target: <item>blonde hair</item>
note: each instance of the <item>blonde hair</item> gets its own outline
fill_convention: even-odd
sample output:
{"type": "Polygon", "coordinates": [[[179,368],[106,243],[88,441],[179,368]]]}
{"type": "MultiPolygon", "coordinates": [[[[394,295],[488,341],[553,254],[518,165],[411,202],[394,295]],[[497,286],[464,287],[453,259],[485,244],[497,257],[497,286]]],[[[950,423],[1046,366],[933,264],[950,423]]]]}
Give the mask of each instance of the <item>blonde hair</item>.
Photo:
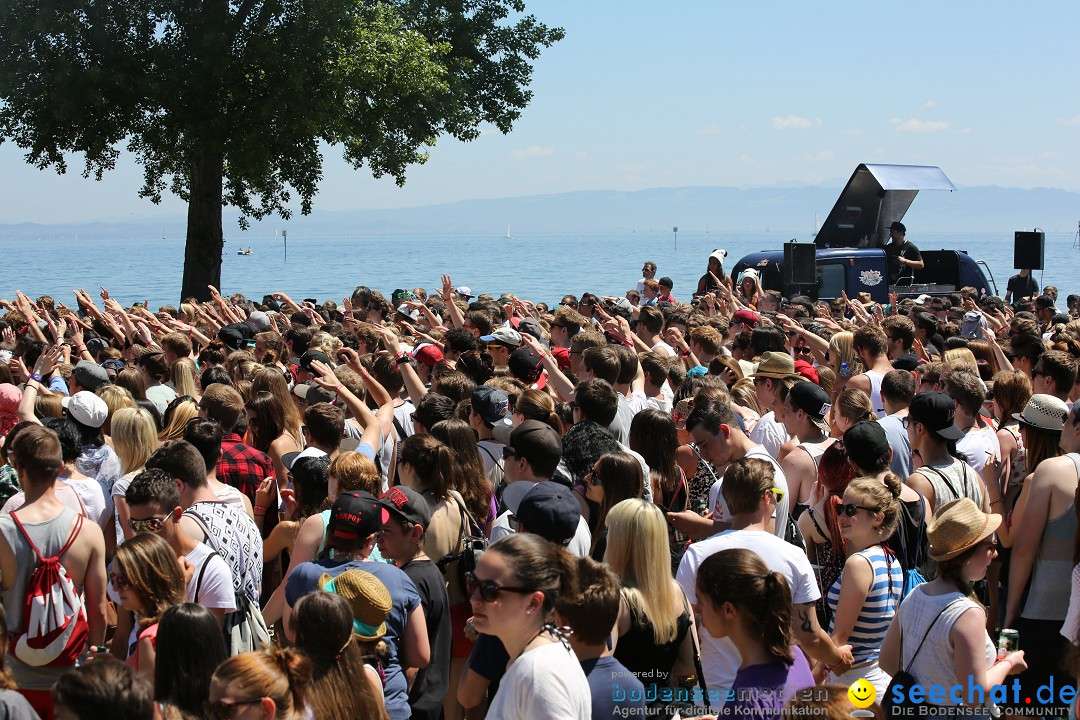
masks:
{"type": "Polygon", "coordinates": [[[733,402],[756,413],[760,416],[762,414],[762,409],[756,395],[752,379],[748,378],[743,378],[735,383],[731,388],[730,392],[733,402]]]}
{"type": "Polygon", "coordinates": [[[196,379],[197,375],[197,368],[195,363],[190,357],[182,357],[170,368],[170,375],[175,391],[178,395],[187,395],[198,398],[201,394],[198,387],[196,379]]]}
{"type": "Polygon", "coordinates": [[[130,392],[125,388],[111,384],[105,384],[94,393],[105,402],[109,410],[106,421],[101,428],[106,435],[112,435],[112,421],[118,411],[124,408],[135,408],[136,404],[130,392]]]}
{"type": "Polygon", "coordinates": [[[862,373],[864,369],[861,361],[854,351],[854,333],[846,331],[834,333],[830,339],[828,351],[831,360],[835,356],[838,368],[845,362],[852,376],[862,373]]]}
{"type": "Polygon", "coordinates": [[[142,408],[120,408],[112,418],[113,436],[113,447],[120,461],[122,474],[126,474],[142,469],[146,461],[159,445],[155,421],[149,412],[142,408]]]}
{"type": "Polygon", "coordinates": [[[666,522],[663,512],[653,503],[636,498],[620,501],[607,512],[608,541],[604,561],[620,578],[624,586],[623,595],[631,610],[648,619],[652,626],[655,641],[662,644],[673,641],[677,634],[677,622],[682,612],[676,590],[672,585],[670,549],[666,522]]]}
{"type": "Polygon", "coordinates": [[[877,418],[868,395],[859,389],[849,387],[844,389],[838,397],[834,407],[834,413],[854,423],[866,420],[876,420],[877,418]]]}
{"type": "Polygon", "coordinates": [[[321,350],[327,354],[330,358],[336,358],[338,351],[342,348],[343,344],[341,340],[323,331],[319,331],[313,336],[308,349],[317,350],[321,350]]]}
{"type": "Polygon", "coordinates": [[[966,348],[954,348],[945,350],[943,357],[943,363],[948,364],[950,369],[954,370],[959,369],[966,370],[979,378],[979,372],[976,359],[972,351],[966,348]]]}
{"type": "Polygon", "coordinates": [[[168,425],[162,430],[158,437],[161,442],[183,439],[184,431],[188,422],[198,416],[199,412],[198,406],[193,400],[184,400],[176,405],[172,410],[168,425]]]}

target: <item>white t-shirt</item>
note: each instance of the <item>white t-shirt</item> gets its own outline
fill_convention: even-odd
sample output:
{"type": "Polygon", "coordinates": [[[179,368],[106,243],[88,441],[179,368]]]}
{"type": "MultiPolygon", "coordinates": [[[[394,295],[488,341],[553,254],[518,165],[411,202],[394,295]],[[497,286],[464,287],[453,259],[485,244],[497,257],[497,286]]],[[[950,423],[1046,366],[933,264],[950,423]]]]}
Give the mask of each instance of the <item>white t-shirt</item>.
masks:
{"type": "MultiPolygon", "coordinates": [[[[786,477],[779,463],[768,454],[762,446],[758,446],[748,451],[745,457],[761,459],[770,463],[774,469],[774,486],[784,491],[785,495],[774,511],[775,525],[775,533],[780,539],[784,537],[789,510],[786,477]]],[[[722,491],[723,476],[722,475],[711,485],[708,496],[709,507],[713,512],[713,519],[730,523],[732,515],[723,496],[722,491]]]]}
{"type": "Polygon", "coordinates": [[[200,542],[185,558],[193,566],[194,572],[186,587],[186,597],[188,602],[196,602],[208,608],[231,610],[236,610],[235,596],[231,571],[228,565],[220,555],[214,554],[208,545],[200,542]],[[202,574],[202,582],[199,586],[200,574],[202,574]],[[199,597],[195,596],[198,587],[199,597]]]}
{"type": "Polygon", "coordinates": [[[1000,442],[994,429],[988,425],[986,427],[973,429],[957,442],[957,451],[966,458],[971,466],[980,475],[984,466],[991,457],[1000,459],[1001,453],[1000,442]]]}
{"type": "Polygon", "coordinates": [[[504,720],[590,720],[592,711],[591,693],[587,679],[575,655],[560,643],[556,642],[524,653],[510,664],[488,709],[488,717],[504,720]]]}
{"type": "Polygon", "coordinates": [[[653,345],[650,349],[654,352],[671,357],[675,357],[676,353],[673,347],[669,344],[661,340],[653,345]]]}
{"type": "MultiPolygon", "coordinates": [[[[699,567],[706,558],[722,550],[735,548],[752,550],[759,555],[770,571],[782,573],[792,589],[794,605],[814,603],[821,597],[813,569],[805,553],[793,545],[772,534],[758,530],[729,530],[689,546],[680,563],[676,578],[691,604],[697,604],[696,579],[699,567]]],[[[728,638],[716,639],[703,627],[700,634],[702,668],[708,687],[730,688],[741,661],[737,648],[728,638]]]]}
{"type": "MultiPolygon", "coordinates": [[[[578,557],[589,557],[592,539],[588,524],[583,518],[579,518],[579,523],[574,537],[566,547],[569,552],[578,557]]],[[[511,524],[512,513],[508,510],[496,518],[492,526],[490,537],[492,543],[505,536],[512,534],[517,530],[511,524]]]]}
{"type": "Polygon", "coordinates": [[[493,440],[479,440],[477,445],[484,469],[493,487],[497,488],[504,481],[504,461],[502,456],[504,445],[493,440]]]}
{"type": "Polygon", "coordinates": [[[60,477],[59,480],[74,490],[81,500],[87,518],[102,527],[103,531],[108,529],[111,514],[107,512],[109,504],[102,487],[95,479],[91,478],[75,480],[60,477]]]}
{"type": "Polygon", "coordinates": [[[748,435],[752,441],[764,447],[773,458],[778,458],[781,446],[791,438],[782,423],[777,422],[773,411],[770,411],[761,416],[748,435]]]}

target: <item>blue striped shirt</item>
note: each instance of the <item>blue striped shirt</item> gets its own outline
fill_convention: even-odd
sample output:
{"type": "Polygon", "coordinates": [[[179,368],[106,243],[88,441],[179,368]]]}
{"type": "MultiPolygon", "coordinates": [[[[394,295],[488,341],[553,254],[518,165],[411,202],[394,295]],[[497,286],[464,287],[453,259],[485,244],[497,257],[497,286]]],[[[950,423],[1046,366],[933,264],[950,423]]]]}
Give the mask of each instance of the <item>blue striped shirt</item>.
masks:
{"type": "MultiPolygon", "coordinates": [[[[900,602],[903,588],[903,570],[895,556],[887,558],[881,546],[874,546],[858,553],[869,561],[874,573],[874,577],[849,639],[856,664],[877,660],[884,637],[900,602]]],[[[830,628],[830,634],[834,632],[836,611],[838,607],[843,576],[840,576],[830,588],[827,594],[827,601],[834,615],[830,628]]]]}

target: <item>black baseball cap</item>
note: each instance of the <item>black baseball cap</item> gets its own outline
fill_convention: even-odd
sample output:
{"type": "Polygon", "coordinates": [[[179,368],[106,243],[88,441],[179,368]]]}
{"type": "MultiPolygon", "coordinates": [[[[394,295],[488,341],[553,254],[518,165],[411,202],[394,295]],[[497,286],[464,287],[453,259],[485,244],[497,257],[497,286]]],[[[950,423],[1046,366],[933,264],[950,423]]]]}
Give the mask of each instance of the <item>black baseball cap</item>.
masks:
{"type": "Polygon", "coordinates": [[[903,223],[898,221],[893,221],[888,229],[893,230],[898,230],[901,234],[906,234],[906,227],[903,223]]]}
{"type": "Polygon", "coordinates": [[[509,451],[518,456],[525,458],[530,464],[545,467],[549,465],[557,465],[562,456],[562,444],[558,433],[550,426],[545,423],[535,420],[525,420],[517,427],[513,429],[506,444],[509,451]]]}
{"type": "Polygon", "coordinates": [[[418,492],[407,486],[401,485],[392,487],[383,494],[378,503],[382,510],[381,520],[384,525],[391,514],[419,526],[426,530],[431,520],[431,509],[427,500],[418,492]]]}
{"type": "Polygon", "coordinates": [[[356,539],[364,539],[379,531],[382,527],[381,512],[377,499],[369,493],[361,490],[341,493],[333,504],[327,531],[335,537],[347,540],[356,539]]]}
{"type": "Polygon", "coordinates": [[[508,368],[512,376],[519,380],[531,384],[537,382],[541,375],[543,368],[540,356],[533,349],[526,347],[522,347],[514,351],[508,358],[508,368]]]}
{"type": "Polygon", "coordinates": [[[505,419],[509,410],[509,399],[506,393],[496,388],[484,385],[474,388],[471,397],[471,404],[474,411],[489,425],[495,425],[505,419]]]}
{"type": "Polygon", "coordinates": [[[573,496],[572,490],[558,483],[547,481],[534,484],[521,500],[515,515],[519,523],[519,532],[524,525],[524,530],[560,545],[567,545],[574,537],[580,522],[581,512],[579,503],[573,496]]]}
{"type": "Polygon", "coordinates": [[[893,368],[899,370],[913,371],[917,369],[921,361],[915,354],[907,354],[901,355],[891,361],[893,368]]]}
{"type": "Polygon", "coordinates": [[[788,393],[791,404],[795,409],[804,411],[815,424],[823,424],[831,406],[830,396],[817,384],[807,381],[794,383],[788,393]]]}
{"type": "Polygon", "coordinates": [[[948,440],[961,440],[964,436],[964,432],[955,425],[955,401],[944,393],[934,391],[920,392],[914,397],[909,407],[909,417],[914,421],[922,424],[941,438],[948,440]]]}
{"type": "Polygon", "coordinates": [[[299,359],[297,365],[308,372],[312,372],[311,362],[318,361],[328,365],[332,365],[332,360],[326,353],[319,350],[307,350],[299,359]]]}
{"type": "Polygon", "coordinates": [[[882,457],[888,457],[890,447],[884,430],[878,421],[865,420],[857,423],[845,432],[843,438],[844,448],[851,462],[861,469],[876,468],[882,457]]]}

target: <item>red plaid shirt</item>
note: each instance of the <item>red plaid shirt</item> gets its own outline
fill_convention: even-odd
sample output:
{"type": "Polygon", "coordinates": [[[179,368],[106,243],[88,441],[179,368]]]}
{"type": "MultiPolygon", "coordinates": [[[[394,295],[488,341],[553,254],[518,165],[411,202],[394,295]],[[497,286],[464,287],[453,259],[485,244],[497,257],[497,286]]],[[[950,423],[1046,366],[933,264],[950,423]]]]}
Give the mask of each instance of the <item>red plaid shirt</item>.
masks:
{"type": "Polygon", "coordinates": [[[255,493],[262,481],[266,478],[274,475],[273,463],[268,455],[243,443],[241,437],[234,432],[223,436],[221,454],[217,467],[217,479],[240,490],[254,503],[255,493]]]}

